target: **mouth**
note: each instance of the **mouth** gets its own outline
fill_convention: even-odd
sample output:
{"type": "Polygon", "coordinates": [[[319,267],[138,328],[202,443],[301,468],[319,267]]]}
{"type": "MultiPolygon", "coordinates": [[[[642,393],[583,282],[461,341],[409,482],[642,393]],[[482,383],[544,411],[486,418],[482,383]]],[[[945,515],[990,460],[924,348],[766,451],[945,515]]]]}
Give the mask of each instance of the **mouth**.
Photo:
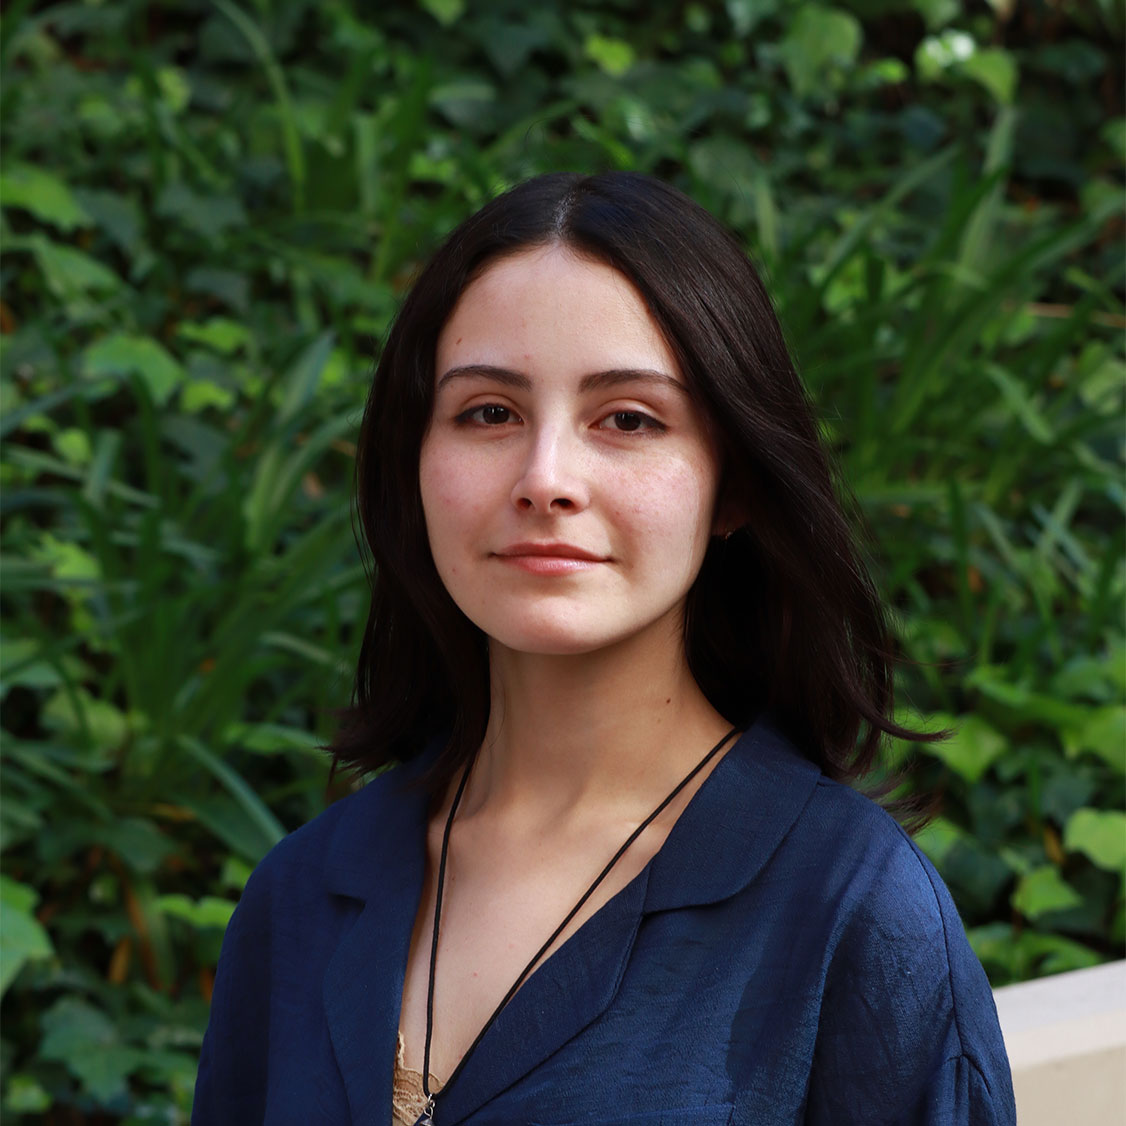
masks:
{"type": "Polygon", "coordinates": [[[609,557],[600,555],[576,546],[563,543],[517,543],[494,553],[494,557],[504,563],[532,573],[541,575],[566,574],[589,569],[609,561],[609,557]]]}

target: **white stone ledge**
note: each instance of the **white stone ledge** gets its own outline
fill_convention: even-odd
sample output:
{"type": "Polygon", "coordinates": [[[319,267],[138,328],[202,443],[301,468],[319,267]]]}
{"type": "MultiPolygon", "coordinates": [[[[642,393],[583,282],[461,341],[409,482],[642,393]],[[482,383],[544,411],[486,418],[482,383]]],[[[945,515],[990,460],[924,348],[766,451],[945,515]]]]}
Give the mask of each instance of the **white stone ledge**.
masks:
{"type": "Polygon", "coordinates": [[[1020,1126],[1123,1126],[1126,1122],[1126,960],[997,989],[994,995],[1012,1070],[1020,1126]]]}

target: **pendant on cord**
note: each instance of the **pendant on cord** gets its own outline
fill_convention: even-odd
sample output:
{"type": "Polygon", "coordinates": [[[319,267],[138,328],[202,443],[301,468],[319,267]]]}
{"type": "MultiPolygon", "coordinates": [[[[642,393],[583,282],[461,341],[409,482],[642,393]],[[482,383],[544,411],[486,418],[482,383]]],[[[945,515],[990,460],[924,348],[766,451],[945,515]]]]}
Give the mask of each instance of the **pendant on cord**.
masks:
{"type": "Polygon", "coordinates": [[[415,1121],[414,1126],[433,1126],[433,1114],[435,1106],[435,1100],[431,1094],[428,1098],[426,1106],[420,1115],[415,1121]]]}

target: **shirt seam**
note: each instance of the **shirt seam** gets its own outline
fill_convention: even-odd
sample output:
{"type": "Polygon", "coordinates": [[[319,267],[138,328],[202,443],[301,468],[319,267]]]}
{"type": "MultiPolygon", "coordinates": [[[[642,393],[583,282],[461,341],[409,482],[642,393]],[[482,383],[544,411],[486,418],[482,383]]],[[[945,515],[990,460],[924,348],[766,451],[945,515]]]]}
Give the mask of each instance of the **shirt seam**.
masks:
{"type": "Polygon", "coordinates": [[[943,1060],[940,1067],[953,1060],[965,1059],[977,1074],[992,1101],[993,1093],[988,1078],[973,1055],[966,1048],[967,1041],[962,1029],[962,1020],[956,995],[953,976],[953,962],[950,945],[950,936],[945,912],[929,865],[925,862],[917,845],[900,826],[900,831],[906,840],[917,863],[925,875],[933,896],[942,928],[947,967],[946,973],[953,1019],[959,1043],[959,1053],[943,1060]]]}

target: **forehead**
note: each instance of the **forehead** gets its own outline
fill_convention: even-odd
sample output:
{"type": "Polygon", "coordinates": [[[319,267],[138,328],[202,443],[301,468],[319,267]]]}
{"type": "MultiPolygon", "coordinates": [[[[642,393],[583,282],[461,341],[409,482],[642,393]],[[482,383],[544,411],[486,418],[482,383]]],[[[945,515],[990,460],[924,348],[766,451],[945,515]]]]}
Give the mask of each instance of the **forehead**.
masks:
{"type": "Polygon", "coordinates": [[[680,375],[671,350],[635,287],[622,273],[605,264],[557,245],[525,250],[492,263],[466,287],[438,339],[438,375],[451,366],[472,362],[520,367],[542,363],[564,365],[593,371],[619,367],[649,367],[680,375]]]}

